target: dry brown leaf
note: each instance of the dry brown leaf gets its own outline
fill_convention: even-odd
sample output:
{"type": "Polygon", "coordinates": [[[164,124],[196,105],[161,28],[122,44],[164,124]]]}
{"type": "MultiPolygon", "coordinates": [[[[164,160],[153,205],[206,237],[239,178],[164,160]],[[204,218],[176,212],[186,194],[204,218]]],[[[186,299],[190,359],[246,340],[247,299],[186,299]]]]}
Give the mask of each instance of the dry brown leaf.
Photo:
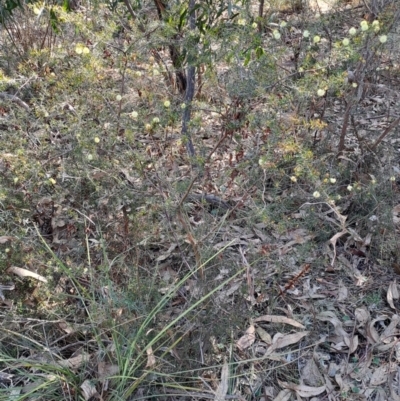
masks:
{"type": "Polygon", "coordinates": [[[68,334],[72,334],[73,333],[77,331],[68,323],[64,321],[63,321],[58,324],[58,325],[64,332],[68,334]]]}
{"type": "Polygon", "coordinates": [[[335,388],[334,384],[332,382],[328,376],[326,375],[324,375],[325,384],[327,393],[328,394],[328,398],[329,400],[333,400],[337,398],[331,397],[329,395],[334,394],[335,388]]]}
{"type": "Polygon", "coordinates": [[[392,350],[395,346],[396,345],[398,340],[397,339],[393,341],[393,342],[385,344],[386,343],[379,344],[381,345],[376,345],[376,346],[375,350],[379,352],[384,353],[382,352],[392,351],[392,350]]]}
{"type": "Polygon", "coordinates": [[[358,336],[356,335],[353,337],[344,337],[344,343],[348,346],[350,354],[355,352],[357,350],[359,342],[358,341],[358,336]]]}
{"type": "Polygon", "coordinates": [[[389,304],[392,309],[396,309],[393,301],[399,299],[399,292],[398,292],[396,280],[393,280],[389,285],[387,293],[387,300],[389,304]]]}
{"type": "Polygon", "coordinates": [[[256,330],[257,334],[258,334],[262,341],[269,345],[272,344],[272,339],[269,333],[262,328],[261,327],[257,327],[256,330]]]}
{"type": "Polygon", "coordinates": [[[84,364],[88,362],[90,358],[90,355],[86,353],[82,353],[82,354],[70,358],[66,360],[57,360],[56,363],[57,365],[68,368],[68,369],[75,370],[82,366],[84,364]]]}
{"type": "Polygon", "coordinates": [[[393,400],[394,401],[400,401],[400,394],[399,396],[396,392],[396,388],[398,393],[399,392],[398,385],[394,384],[393,381],[394,375],[393,373],[389,375],[388,380],[389,378],[389,383],[390,393],[393,400]]]}
{"type": "Polygon", "coordinates": [[[317,319],[323,321],[328,321],[334,325],[335,329],[335,333],[339,336],[343,337],[347,337],[348,333],[343,329],[342,324],[333,312],[329,311],[324,311],[317,315],[317,319]]]}
{"type": "Polygon", "coordinates": [[[84,381],[81,386],[82,394],[85,400],[87,401],[92,397],[98,394],[95,385],[88,379],[84,381]]]}
{"type": "Polygon", "coordinates": [[[371,321],[367,327],[367,336],[371,343],[372,344],[377,344],[381,342],[380,336],[375,328],[375,324],[380,321],[383,321],[387,319],[387,315],[381,315],[383,316],[378,316],[378,317],[371,321]]]}
{"type": "Polygon", "coordinates": [[[281,390],[277,396],[278,397],[275,397],[273,401],[289,401],[291,398],[292,392],[288,389],[283,389],[285,390],[281,390]]]}
{"type": "Polygon", "coordinates": [[[10,236],[0,236],[0,244],[3,244],[8,242],[9,241],[13,240],[14,238],[10,236]]]}
{"type": "Polygon", "coordinates": [[[171,256],[171,254],[175,249],[178,245],[179,244],[173,243],[172,243],[167,251],[156,258],[156,261],[161,262],[159,261],[163,261],[171,256]]]}
{"type": "Polygon", "coordinates": [[[346,286],[344,285],[342,280],[339,280],[339,284],[338,299],[339,302],[346,300],[348,295],[348,290],[346,286]]]}
{"type": "Polygon", "coordinates": [[[313,358],[311,358],[307,360],[306,364],[302,370],[301,373],[301,377],[303,381],[306,385],[313,386],[317,386],[324,382],[323,376],[322,375],[318,367],[313,358]]]}
{"type": "Polygon", "coordinates": [[[306,327],[301,324],[293,319],[285,317],[286,316],[272,315],[264,315],[254,319],[254,322],[264,322],[279,323],[288,324],[298,328],[304,329],[306,327]]]}
{"type": "Polygon", "coordinates": [[[98,378],[103,380],[115,375],[119,372],[119,368],[118,365],[107,363],[101,360],[98,364],[98,378]]]}
{"type": "Polygon", "coordinates": [[[390,323],[383,332],[380,337],[383,343],[388,344],[386,343],[390,343],[393,341],[393,337],[398,334],[398,332],[397,327],[400,321],[400,319],[399,315],[395,314],[396,315],[393,315],[390,323]]]}
{"type": "Polygon", "coordinates": [[[227,394],[229,386],[229,367],[227,362],[225,361],[221,371],[221,377],[220,382],[215,393],[214,401],[225,401],[225,398],[227,394]]]}
{"type": "Polygon", "coordinates": [[[156,360],[151,346],[146,349],[147,356],[147,360],[146,367],[152,368],[150,367],[152,367],[156,364],[156,360]]]}
{"type": "Polygon", "coordinates": [[[399,224],[400,222],[400,205],[396,205],[392,210],[393,222],[395,224],[399,224]]]}
{"type": "Polygon", "coordinates": [[[289,345],[294,344],[300,341],[301,339],[309,334],[309,331],[305,331],[303,332],[299,332],[292,334],[284,335],[280,333],[278,333],[274,336],[273,340],[273,344],[271,346],[268,350],[270,352],[274,350],[283,348],[289,345]]]}
{"type": "Polygon", "coordinates": [[[386,382],[388,378],[388,369],[386,365],[384,365],[377,368],[372,375],[370,382],[370,385],[373,386],[377,386],[382,384],[386,382]]]}
{"type": "Polygon", "coordinates": [[[29,271],[29,270],[14,266],[12,266],[6,270],[9,273],[13,273],[23,278],[26,277],[31,277],[45,283],[47,283],[47,279],[44,277],[36,273],[29,271]]]}
{"type": "Polygon", "coordinates": [[[345,229],[340,232],[335,234],[334,236],[330,238],[329,242],[332,244],[333,248],[333,257],[331,262],[331,266],[333,266],[336,259],[336,243],[339,238],[348,233],[347,229],[345,229]]]}
{"type": "Polygon", "coordinates": [[[230,247],[238,245],[243,245],[248,246],[248,242],[240,239],[241,238],[235,238],[232,240],[225,240],[221,242],[214,245],[213,248],[215,250],[219,250],[226,247],[230,247]]]}
{"type": "Polygon", "coordinates": [[[369,311],[365,308],[357,308],[355,311],[355,316],[356,320],[358,323],[357,327],[362,327],[370,320],[370,316],[369,311]]]}
{"type": "Polygon", "coordinates": [[[246,331],[244,335],[236,342],[236,346],[242,351],[246,349],[252,345],[254,343],[255,339],[255,326],[251,325],[246,331]]]}
{"type": "Polygon", "coordinates": [[[284,388],[294,391],[301,397],[308,398],[317,396],[321,394],[326,390],[326,386],[325,385],[318,387],[312,387],[304,385],[298,385],[293,383],[283,382],[282,382],[278,380],[278,383],[284,388]]]}

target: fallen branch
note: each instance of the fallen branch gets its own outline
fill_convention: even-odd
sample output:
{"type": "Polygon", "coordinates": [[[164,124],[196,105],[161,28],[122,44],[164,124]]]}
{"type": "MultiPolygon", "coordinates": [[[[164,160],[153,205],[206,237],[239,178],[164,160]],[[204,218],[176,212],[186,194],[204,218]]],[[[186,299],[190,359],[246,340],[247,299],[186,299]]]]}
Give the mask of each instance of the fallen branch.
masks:
{"type": "Polygon", "coordinates": [[[394,129],[400,122],[400,117],[399,117],[391,123],[378,138],[375,142],[370,149],[373,151],[375,151],[380,142],[388,135],[390,131],[394,129]]]}
{"type": "Polygon", "coordinates": [[[3,92],[0,92],[0,99],[8,100],[15,103],[26,110],[26,111],[30,111],[30,109],[29,105],[16,96],[15,95],[11,95],[7,93],[3,92]]]}

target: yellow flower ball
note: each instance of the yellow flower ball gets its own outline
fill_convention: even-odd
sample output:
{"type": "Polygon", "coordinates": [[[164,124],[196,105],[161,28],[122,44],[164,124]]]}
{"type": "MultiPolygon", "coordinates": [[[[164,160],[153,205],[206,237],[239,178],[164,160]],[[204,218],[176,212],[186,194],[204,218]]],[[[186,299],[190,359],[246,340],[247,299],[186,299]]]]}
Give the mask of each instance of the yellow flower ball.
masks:
{"type": "Polygon", "coordinates": [[[365,20],[364,20],[360,22],[360,26],[362,31],[367,31],[369,27],[368,24],[369,23],[365,20]]]}
{"type": "Polygon", "coordinates": [[[281,37],[281,35],[279,31],[275,29],[273,32],[273,37],[277,40],[279,40],[281,37]]]}
{"type": "Polygon", "coordinates": [[[356,35],[357,31],[356,28],[353,27],[349,29],[349,34],[352,36],[356,35]]]}

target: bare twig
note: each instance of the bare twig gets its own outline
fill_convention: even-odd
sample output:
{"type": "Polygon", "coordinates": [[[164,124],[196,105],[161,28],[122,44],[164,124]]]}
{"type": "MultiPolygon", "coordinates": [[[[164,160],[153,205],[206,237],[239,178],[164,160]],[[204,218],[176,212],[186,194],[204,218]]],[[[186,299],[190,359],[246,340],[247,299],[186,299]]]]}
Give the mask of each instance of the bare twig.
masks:
{"type": "MultiPolygon", "coordinates": [[[[194,96],[195,86],[195,76],[196,68],[194,64],[194,59],[193,55],[188,59],[187,78],[187,84],[184,101],[186,106],[183,113],[182,124],[182,128],[181,133],[182,137],[186,139],[186,147],[189,155],[192,159],[195,155],[195,151],[191,137],[188,127],[190,121],[191,115],[191,104],[194,96]]],[[[189,7],[188,11],[189,15],[189,27],[190,31],[194,31],[196,27],[195,0],[189,0],[189,7]]]]}
{"type": "Polygon", "coordinates": [[[15,103],[26,110],[26,111],[30,111],[30,108],[28,104],[27,104],[19,98],[17,96],[8,94],[9,93],[0,92],[0,99],[8,100],[13,102],[15,103]]]}
{"type": "Polygon", "coordinates": [[[390,131],[394,129],[400,122],[400,117],[399,117],[393,121],[384,131],[378,138],[375,142],[370,149],[373,151],[375,151],[380,142],[390,133],[390,131]]]}

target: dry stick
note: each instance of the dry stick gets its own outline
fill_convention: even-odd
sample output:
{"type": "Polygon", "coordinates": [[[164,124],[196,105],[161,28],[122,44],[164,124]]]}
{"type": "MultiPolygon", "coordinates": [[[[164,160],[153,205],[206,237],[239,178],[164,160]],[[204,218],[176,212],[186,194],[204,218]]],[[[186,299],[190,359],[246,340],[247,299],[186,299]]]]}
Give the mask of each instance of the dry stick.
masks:
{"type": "Polygon", "coordinates": [[[260,34],[262,34],[263,26],[262,20],[264,12],[264,0],[259,0],[258,20],[258,30],[260,34]]]}
{"type": "MultiPolygon", "coordinates": [[[[188,127],[191,117],[192,101],[194,96],[195,86],[195,77],[196,68],[193,63],[195,58],[193,56],[188,59],[189,65],[187,69],[187,84],[184,101],[186,107],[185,108],[183,113],[181,134],[182,138],[186,138],[186,146],[189,156],[193,159],[195,155],[195,151],[191,137],[188,127]]],[[[189,28],[192,33],[196,27],[195,4],[195,0],[189,0],[189,28]]]]}
{"type": "Polygon", "coordinates": [[[345,146],[345,140],[350,114],[350,113],[352,106],[352,102],[351,100],[347,106],[344,117],[343,124],[340,136],[338,148],[338,157],[341,156],[344,150],[345,146]]]}
{"type": "Polygon", "coordinates": [[[375,142],[370,149],[371,151],[375,151],[380,142],[388,135],[390,131],[396,127],[400,122],[400,117],[399,117],[391,123],[378,138],[375,142]]]}
{"type": "Polygon", "coordinates": [[[30,108],[28,104],[27,104],[19,98],[17,96],[9,94],[4,92],[0,92],[0,99],[2,99],[10,101],[15,103],[26,110],[26,111],[30,111],[30,108]]]}

